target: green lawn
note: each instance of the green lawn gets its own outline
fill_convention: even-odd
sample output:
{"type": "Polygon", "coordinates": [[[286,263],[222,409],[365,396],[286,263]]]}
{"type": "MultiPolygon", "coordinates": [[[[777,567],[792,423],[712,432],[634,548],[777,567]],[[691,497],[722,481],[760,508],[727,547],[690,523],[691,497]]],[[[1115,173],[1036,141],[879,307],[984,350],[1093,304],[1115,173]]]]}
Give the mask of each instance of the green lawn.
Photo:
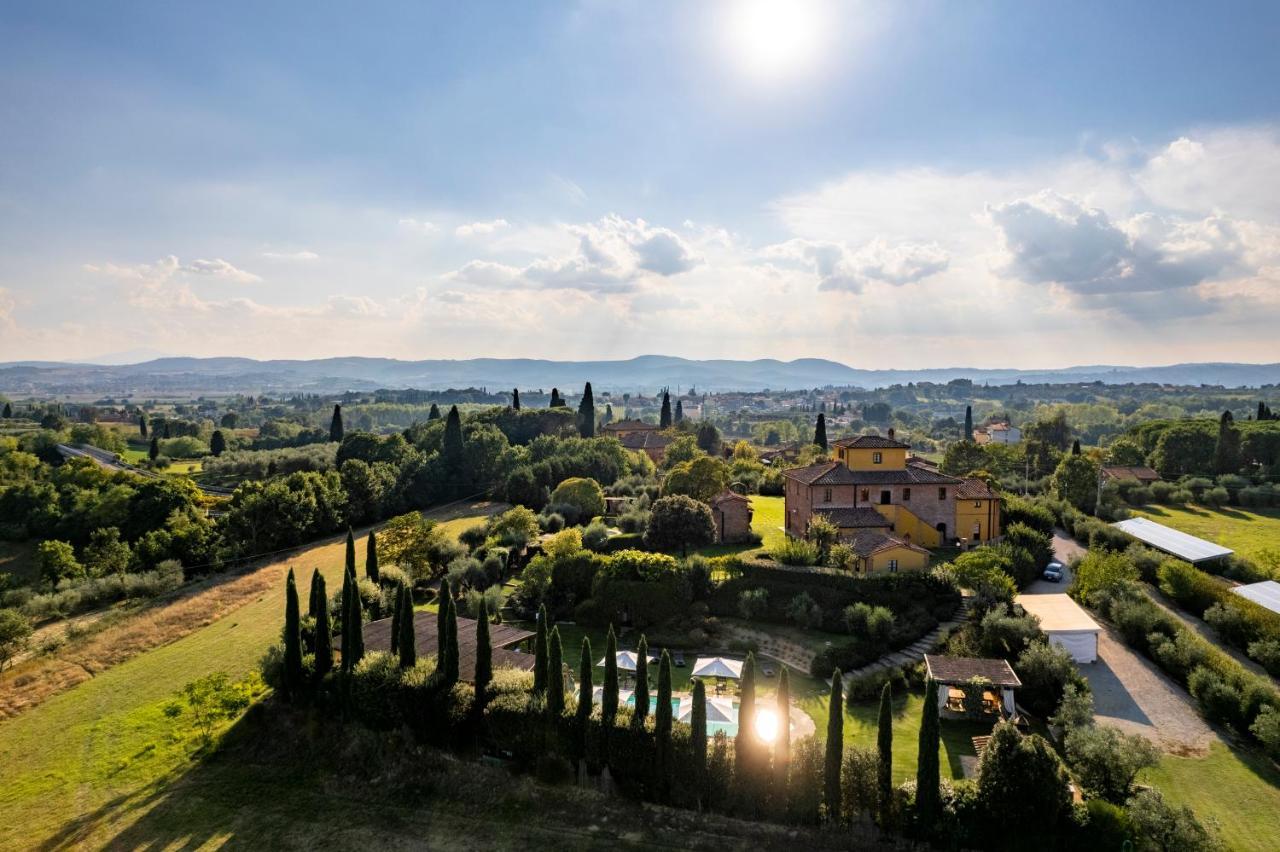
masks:
{"type": "Polygon", "coordinates": [[[1214,742],[1207,757],[1180,757],[1164,754],[1159,766],[1142,774],[1140,781],[1157,787],[1169,800],[1190,806],[1202,820],[1214,817],[1220,826],[1223,838],[1229,848],[1237,850],[1275,850],[1277,833],[1280,829],[1280,773],[1272,762],[1255,752],[1232,749],[1220,742],[1214,742]]]}
{"type": "Polygon", "coordinates": [[[1134,510],[1135,514],[1146,517],[1189,534],[1209,540],[1234,550],[1242,557],[1262,563],[1267,561],[1264,557],[1269,555],[1273,561],[1280,550],[1280,509],[1248,509],[1232,507],[1212,508],[1193,505],[1181,506],[1149,506],[1134,510]]]}
{"type": "MultiPolygon", "coordinates": [[[[304,596],[311,569],[320,568],[331,590],[340,586],[345,550],[342,538],[314,547],[274,568],[280,578],[268,592],[208,626],[105,671],[17,717],[0,724],[0,849],[33,848],[81,820],[118,830],[142,816],[149,806],[155,782],[187,767],[189,743],[172,738],[173,726],[161,709],[185,683],[212,672],[223,671],[238,677],[252,670],[266,649],[278,639],[283,616],[285,571],[290,565],[299,572],[304,596]]],[[[450,527],[464,528],[481,517],[460,507],[446,514],[450,527]]],[[[363,564],[363,540],[357,558],[363,564]]]]}
{"type": "Polygon", "coordinates": [[[762,536],[765,550],[771,550],[782,542],[785,537],[784,526],[784,498],[780,496],[765,496],[753,495],[750,499],[753,512],[752,523],[753,530],[762,536]]]}

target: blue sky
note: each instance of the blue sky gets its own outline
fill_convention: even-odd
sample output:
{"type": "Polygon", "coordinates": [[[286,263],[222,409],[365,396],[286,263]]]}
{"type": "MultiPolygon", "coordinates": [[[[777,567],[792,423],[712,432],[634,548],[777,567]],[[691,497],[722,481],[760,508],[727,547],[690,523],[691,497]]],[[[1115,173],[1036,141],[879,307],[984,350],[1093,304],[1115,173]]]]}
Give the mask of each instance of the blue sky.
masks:
{"type": "Polygon", "coordinates": [[[827,357],[859,366],[1054,366],[1085,362],[1161,363],[1185,360],[1280,360],[1273,329],[1280,312],[1279,7],[1274,4],[725,2],[698,3],[454,4],[9,4],[0,19],[0,360],[78,358],[138,350],[195,355],[608,358],[660,352],[698,357],[827,357]]]}

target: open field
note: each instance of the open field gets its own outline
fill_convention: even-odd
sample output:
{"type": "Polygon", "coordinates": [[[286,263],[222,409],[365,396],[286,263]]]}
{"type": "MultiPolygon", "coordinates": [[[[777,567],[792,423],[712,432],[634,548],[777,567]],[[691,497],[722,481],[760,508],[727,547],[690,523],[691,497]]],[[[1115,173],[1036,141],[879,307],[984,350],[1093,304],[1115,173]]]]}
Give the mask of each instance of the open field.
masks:
{"type": "Polygon", "coordinates": [[[1241,556],[1262,564],[1274,564],[1280,556],[1280,509],[1248,509],[1236,507],[1211,508],[1194,505],[1180,506],[1149,506],[1134,510],[1135,514],[1233,549],[1241,556]]]}

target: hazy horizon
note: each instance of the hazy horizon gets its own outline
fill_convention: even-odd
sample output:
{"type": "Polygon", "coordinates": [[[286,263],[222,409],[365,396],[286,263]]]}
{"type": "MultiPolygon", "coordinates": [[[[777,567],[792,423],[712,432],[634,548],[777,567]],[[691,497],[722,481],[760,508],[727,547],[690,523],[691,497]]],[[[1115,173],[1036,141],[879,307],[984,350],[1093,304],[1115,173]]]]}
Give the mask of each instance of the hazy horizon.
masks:
{"type": "Polygon", "coordinates": [[[0,43],[0,360],[86,361],[136,352],[299,359],[330,357],[624,359],[650,353],[702,359],[825,358],[860,369],[1021,368],[1280,361],[1280,102],[1279,5],[1240,3],[1237,8],[1090,3],[1057,8],[1006,2],[970,4],[747,0],[687,4],[584,1],[559,5],[359,8],[231,3],[196,8],[149,2],[106,8],[56,2],[7,9],[0,43]]]}

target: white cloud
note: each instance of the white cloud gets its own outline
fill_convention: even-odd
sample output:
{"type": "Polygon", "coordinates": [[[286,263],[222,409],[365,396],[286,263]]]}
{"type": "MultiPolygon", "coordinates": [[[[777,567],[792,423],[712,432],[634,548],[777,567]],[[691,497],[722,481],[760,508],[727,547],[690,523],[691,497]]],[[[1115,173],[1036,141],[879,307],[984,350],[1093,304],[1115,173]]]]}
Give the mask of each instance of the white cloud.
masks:
{"type": "Polygon", "coordinates": [[[764,260],[794,264],[813,272],[818,278],[818,289],[861,292],[868,283],[877,282],[898,286],[918,282],[945,270],[949,264],[949,254],[936,244],[889,243],[879,238],[855,249],[843,243],[815,241],[796,238],[784,243],[768,246],[759,252],[764,260]]]}
{"type": "Polygon", "coordinates": [[[185,265],[173,254],[152,263],[121,265],[109,262],[101,264],[86,264],[83,268],[88,271],[104,274],[117,280],[161,283],[180,276],[197,276],[221,279],[241,283],[256,283],[262,280],[257,274],[240,269],[224,259],[197,259],[185,265]]]}
{"type": "Polygon", "coordinates": [[[239,283],[256,283],[262,280],[259,276],[236,267],[227,261],[220,258],[209,260],[198,258],[182,269],[191,273],[230,280],[239,283]]]}
{"type": "Polygon", "coordinates": [[[321,255],[309,250],[302,250],[293,252],[279,252],[267,251],[263,252],[263,257],[273,260],[282,261],[311,262],[319,259],[321,255]]]}
{"type": "Polygon", "coordinates": [[[509,227],[509,223],[504,219],[500,218],[486,221],[478,221],[460,225],[455,228],[455,235],[461,238],[488,235],[509,227]]]}
{"type": "Polygon", "coordinates": [[[420,220],[413,218],[400,218],[397,224],[401,230],[422,235],[429,235],[439,232],[439,227],[430,221],[420,220]]]}

